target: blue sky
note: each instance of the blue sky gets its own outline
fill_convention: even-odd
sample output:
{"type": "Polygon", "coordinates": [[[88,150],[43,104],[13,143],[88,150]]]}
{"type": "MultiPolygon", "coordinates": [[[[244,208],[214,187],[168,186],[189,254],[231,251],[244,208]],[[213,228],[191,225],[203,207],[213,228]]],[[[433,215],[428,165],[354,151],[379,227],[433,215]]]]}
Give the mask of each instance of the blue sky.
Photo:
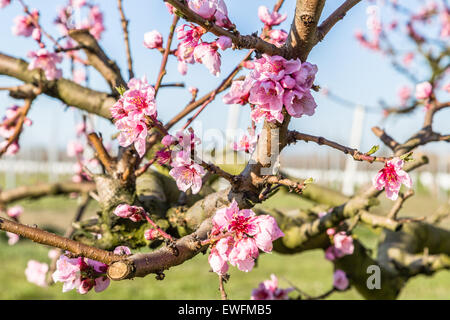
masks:
{"type": "MultiPolygon", "coordinates": [[[[328,87],[335,93],[352,101],[365,105],[377,105],[380,98],[392,103],[397,102],[396,91],[402,84],[410,84],[406,78],[393,70],[386,59],[363,48],[353,39],[356,28],[365,29],[367,1],[362,1],[328,34],[324,41],[315,47],[309,57],[309,61],[318,65],[316,84],[328,87]]],[[[130,38],[136,76],[146,75],[151,83],[156,81],[162,55],[155,50],[148,50],[142,44],[144,33],[157,28],[166,38],[171,18],[161,0],[124,0],[125,13],[130,22],[130,38]]],[[[65,108],[56,100],[42,96],[34,102],[30,115],[34,123],[32,127],[27,127],[21,138],[22,147],[53,144],[62,147],[75,136],[73,125],[81,119],[81,114],[65,108]]],[[[345,108],[326,99],[319,94],[314,94],[318,105],[314,116],[294,119],[291,124],[291,128],[307,133],[323,136],[342,143],[348,143],[353,113],[352,108],[345,108]]],[[[361,150],[368,150],[372,145],[381,143],[372,134],[370,128],[375,125],[385,127],[388,133],[401,142],[420,128],[424,112],[418,109],[413,115],[392,119],[383,123],[381,114],[366,114],[361,150]]],[[[96,1],[104,12],[106,30],[100,43],[110,57],[116,61],[127,78],[125,51],[123,45],[120,21],[115,0],[96,1]]],[[[1,39],[0,52],[25,59],[27,51],[37,49],[33,40],[21,37],[16,37],[11,34],[12,19],[21,12],[21,7],[13,0],[13,4],[0,11],[0,21],[1,39]]],[[[235,23],[242,34],[248,34],[261,29],[262,25],[256,14],[259,5],[273,6],[275,0],[226,0],[231,20],[235,23]]],[[[220,83],[221,79],[215,77],[202,65],[189,66],[188,76],[180,76],[176,69],[176,59],[170,58],[168,65],[168,72],[164,82],[184,81],[187,87],[198,86],[201,95],[214,88],[220,83]]],[[[159,117],[164,122],[183,108],[190,99],[188,89],[161,89],[157,99],[159,117]]],[[[198,117],[204,129],[213,128],[224,129],[229,107],[223,104],[220,96],[198,117]]],[[[57,37],[58,33],[52,22],[56,15],[57,9],[67,1],[53,0],[49,1],[25,0],[28,5],[40,9],[42,23],[45,29],[57,37]]],[[[227,75],[246,52],[228,50],[222,54],[222,75],[227,75]]],[[[435,118],[435,131],[449,133],[450,111],[445,109],[435,118]]],[[[104,91],[109,90],[105,82],[94,70],[90,72],[90,84],[92,88],[104,91]]],[[[294,13],[294,0],[287,0],[281,11],[288,14],[288,19],[280,26],[287,31],[294,13]]],[[[323,148],[310,144],[299,143],[288,152],[317,152],[323,148]]],[[[16,101],[8,97],[6,92],[0,92],[0,114],[16,101]]],[[[99,119],[97,129],[107,136],[115,132],[114,127],[105,121],[99,119]]],[[[243,129],[249,125],[249,107],[243,107],[239,124],[243,129]]],[[[342,1],[327,1],[323,16],[328,16],[342,1]]],[[[429,147],[432,151],[450,153],[448,144],[439,143],[429,147]]],[[[6,77],[0,77],[0,87],[17,83],[6,77]]],[[[64,76],[68,77],[70,72],[67,63],[64,67],[64,76]]],[[[427,75],[418,73],[419,78],[427,75]]]]}

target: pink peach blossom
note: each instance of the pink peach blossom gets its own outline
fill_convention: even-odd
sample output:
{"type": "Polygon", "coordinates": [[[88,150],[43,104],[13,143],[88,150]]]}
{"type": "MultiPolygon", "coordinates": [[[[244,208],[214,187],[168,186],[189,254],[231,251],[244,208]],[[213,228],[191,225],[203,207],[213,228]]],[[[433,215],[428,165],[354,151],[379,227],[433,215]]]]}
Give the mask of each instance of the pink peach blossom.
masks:
{"type": "Polygon", "coordinates": [[[11,0],[0,0],[0,9],[5,7],[8,6],[11,2],[11,0]]]}
{"type": "Polygon", "coordinates": [[[95,5],[90,8],[89,12],[88,21],[88,25],[90,33],[98,40],[100,39],[102,34],[105,29],[103,22],[103,15],[100,9],[97,5],[95,5]]]}
{"type": "Polygon", "coordinates": [[[298,90],[290,90],[285,93],[283,97],[283,101],[287,111],[291,116],[298,118],[305,114],[309,116],[313,115],[317,106],[317,105],[309,90],[305,92],[298,90]]]}
{"type": "Polygon", "coordinates": [[[204,64],[213,75],[219,76],[220,72],[221,63],[221,59],[220,55],[217,50],[218,47],[216,45],[208,43],[201,43],[194,48],[193,54],[195,61],[204,64]]]}
{"type": "Polygon", "coordinates": [[[126,147],[133,144],[140,157],[144,156],[146,149],[146,139],[148,132],[147,125],[140,119],[131,119],[127,117],[119,120],[115,123],[116,128],[120,131],[118,138],[119,146],[126,147]]]}
{"type": "Polygon", "coordinates": [[[180,151],[176,153],[175,157],[172,161],[171,166],[173,167],[168,173],[176,180],[177,186],[181,191],[186,192],[190,187],[193,194],[197,194],[200,190],[202,186],[202,177],[205,173],[204,168],[197,164],[193,162],[190,158],[190,154],[185,151],[180,151]]]}
{"type": "Polygon", "coordinates": [[[428,99],[430,96],[432,92],[432,85],[428,82],[423,82],[416,85],[415,92],[416,99],[422,100],[423,99],[428,99]]]}
{"type": "Polygon", "coordinates": [[[216,7],[216,11],[214,15],[215,23],[217,25],[220,27],[227,28],[231,28],[233,25],[230,20],[228,16],[228,11],[225,3],[224,0],[213,0],[217,3],[216,7]]]}
{"type": "Polygon", "coordinates": [[[158,230],[152,228],[150,229],[145,230],[144,235],[145,239],[150,241],[154,240],[159,237],[159,233],[158,230]]]}
{"type": "Polygon", "coordinates": [[[214,15],[216,11],[217,7],[217,2],[213,0],[190,0],[188,3],[189,8],[196,13],[205,19],[211,19],[214,15]]]}
{"type": "Polygon", "coordinates": [[[407,86],[402,86],[398,91],[397,93],[399,97],[401,102],[400,103],[402,106],[405,105],[410,98],[411,96],[411,89],[407,86]]]}
{"type": "Polygon", "coordinates": [[[40,43],[41,41],[42,34],[40,29],[39,28],[35,28],[32,32],[32,33],[31,37],[35,40],[40,43]]]}
{"type": "Polygon", "coordinates": [[[228,262],[232,265],[238,267],[238,269],[242,271],[247,272],[251,271],[254,267],[255,261],[254,261],[259,255],[258,247],[254,238],[245,237],[237,240],[234,244],[228,256],[228,262]]]}
{"type": "Polygon", "coordinates": [[[208,258],[208,261],[213,271],[214,272],[220,275],[224,275],[228,271],[229,267],[227,262],[229,253],[231,252],[232,244],[235,241],[230,237],[227,237],[220,239],[212,249],[210,254],[208,258]]]}
{"type": "Polygon", "coordinates": [[[258,9],[258,16],[259,18],[265,25],[270,26],[278,25],[282,23],[287,18],[287,14],[281,14],[275,11],[271,13],[270,12],[268,8],[264,6],[260,6],[258,9]]]}
{"type": "Polygon", "coordinates": [[[79,141],[75,140],[71,141],[70,140],[68,144],[67,145],[67,154],[69,157],[73,157],[80,154],[84,152],[84,147],[79,141]]]}
{"type": "MultiPolygon", "coordinates": [[[[17,154],[20,149],[19,145],[16,141],[9,145],[5,153],[5,155],[10,156],[17,154]]],[[[9,142],[5,140],[5,141],[0,142],[0,150],[2,150],[8,143],[9,142]]]]}
{"type": "Polygon", "coordinates": [[[353,253],[354,249],[353,238],[349,235],[348,235],[344,232],[340,232],[336,234],[333,236],[334,246],[342,255],[350,255],[353,253]]]}
{"type": "Polygon", "coordinates": [[[55,282],[63,282],[63,292],[66,292],[75,288],[80,294],[85,294],[94,288],[96,292],[100,292],[106,289],[109,285],[110,281],[106,275],[108,265],[102,263],[97,261],[86,258],[69,259],[65,255],[61,255],[58,260],[56,265],[57,267],[52,276],[55,282]]]}
{"type": "Polygon", "coordinates": [[[251,271],[254,265],[254,260],[259,256],[259,249],[265,252],[271,252],[272,248],[272,242],[285,235],[278,227],[274,218],[266,215],[256,216],[252,210],[246,209],[240,210],[237,203],[234,199],[229,206],[217,210],[213,218],[213,227],[212,236],[222,235],[227,236],[212,246],[210,260],[213,270],[223,270],[229,268],[224,266],[228,262],[242,271],[246,272],[251,271]]]}
{"type": "Polygon", "coordinates": [[[410,177],[406,171],[402,170],[404,161],[397,157],[386,162],[384,168],[381,169],[373,179],[373,185],[376,189],[381,190],[385,187],[386,194],[389,199],[393,200],[397,199],[401,184],[404,184],[406,187],[411,188],[412,182],[410,177]]]}
{"type": "Polygon", "coordinates": [[[46,287],[47,286],[46,279],[46,275],[49,269],[49,268],[48,264],[39,262],[34,260],[29,260],[26,268],[25,273],[27,280],[28,281],[42,287],[46,287]]]}
{"type": "Polygon", "coordinates": [[[242,80],[236,80],[234,81],[233,81],[229,92],[223,97],[223,102],[227,104],[239,104],[243,105],[247,103],[248,101],[249,95],[250,90],[252,86],[252,82],[247,80],[246,81],[242,80]]]}
{"type": "Polygon", "coordinates": [[[263,120],[265,120],[269,122],[273,122],[277,121],[281,123],[283,122],[284,118],[282,111],[283,110],[264,110],[261,108],[254,108],[251,112],[251,117],[254,122],[259,122],[263,120]]]}
{"type": "Polygon", "coordinates": [[[54,80],[60,78],[62,75],[62,71],[55,66],[62,61],[62,56],[58,54],[49,52],[47,49],[43,48],[36,51],[30,51],[27,56],[32,59],[28,66],[28,70],[41,69],[44,71],[45,75],[48,80],[54,80]]]}
{"type": "Polygon", "coordinates": [[[283,46],[288,36],[288,33],[285,31],[281,29],[273,29],[268,32],[268,34],[270,39],[269,41],[274,44],[278,46],[283,46]]]}
{"type": "Polygon", "coordinates": [[[162,48],[163,42],[163,38],[160,32],[156,30],[154,30],[144,34],[144,46],[150,49],[161,48],[162,48]]]}
{"type": "Polygon", "coordinates": [[[114,211],[114,214],[122,218],[126,219],[128,218],[134,222],[137,222],[143,219],[143,215],[145,212],[143,208],[136,206],[131,206],[127,204],[119,204],[114,211]]]}
{"type": "Polygon", "coordinates": [[[225,36],[220,36],[217,41],[216,39],[216,44],[221,50],[225,50],[232,47],[232,41],[229,37],[225,36]]]}
{"type": "Polygon", "coordinates": [[[271,110],[278,111],[282,109],[283,105],[283,95],[284,91],[281,85],[277,82],[270,80],[266,80],[258,83],[258,86],[253,86],[250,90],[249,102],[257,105],[261,108],[265,110],[271,110]]]}
{"type": "Polygon", "coordinates": [[[339,269],[336,269],[333,276],[333,286],[337,289],[341,291],[342,291],[348,288],[349,284],[349,281],[344,271],[339,269]]]}
{"type": "Polygon", "coordinates": [[[450,83],[446,83],[443,87],[442,89],[448,93],[450,93],[450,83]]]}
{"type": "Polygon", "coordinates": [[[69,259],[66,255],[61,255],[57,261],[56,266],[56,271],[52,275],[54,282],[63,282],[63,292],[67,292],[80,286],[81,282],[81,272],[79,262],[81,258],[73,259],[69,259]]]}
{"type": "Polygon", "coordinates": [[[414,53],[412,52],[410,52],[404,55],[402,60],[403,64],[407,67],[410,66],[411,63],[414,59],[414,53]]]}
{"type": "Polygon", "coordinates": [[[79,84],[84,83],[82,82],[86,81],[86,74],[85,70],[81,69],[75,69],[72,74],[73,77],[73,81],[79,84]]]}
{"type": "Polygon", "coordinates": [[[34,21],[37,21],[39,18],[39,12],[34,9],[31,11],[31,15],[21,16],[16,16],[14,19],[14,25],[12,28],[12,33],[17,36],[23,36],[27,37],[31,36],[35,27],[34,21]]]}
{"type": "Polygon", "coordinates": [[[238,151],[243,151],[247,153],[253,153],[254,150],[256,146],[257,140],[254,129],[248,129],[249,135],[243,135],[237,144],[236,141],[233,145],[233,150],[238,151]]]}
{"type": "Polygon", "coordinates": [[[18,217],[23,214],[24,210],[22,206],[18,205],[12,207],[7,210],[7,215],[12,218],[16,219],[20,218],[18,217]]]}
{"type": "Polygon", "coordinates": [[[20,237],[20,236],[14,233],[8,232],[6,232],[6,234],[8,238],[8,243],[10,246],[14,245],[19,241],[20,237]]]}
{"type": "Polygon", "coordinates": [[[266,280],[259,284],[258,288],[257,288],[252,291],[251,300],[289,300],[288,294],[295,289],[289,288],[283,289],[278,287],[278,279],[273,273],[270,280],[266,280]]]}
{"type": "Polygon", "coordinates": [[[130,248],[129,248],[126,246],[119,246],[114,249],[113,253],[117,255],[130,255],[132,254],[130,248]]]}

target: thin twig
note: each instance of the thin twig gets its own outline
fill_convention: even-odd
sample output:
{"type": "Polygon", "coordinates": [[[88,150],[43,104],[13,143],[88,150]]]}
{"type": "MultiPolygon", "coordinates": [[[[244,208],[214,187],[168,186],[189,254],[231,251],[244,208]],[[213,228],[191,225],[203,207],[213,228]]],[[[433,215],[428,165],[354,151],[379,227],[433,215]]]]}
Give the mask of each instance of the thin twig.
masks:
{"type": "Polygon", "coordinates": [[[228,300],[226,292],[224,286],[224,277],[221,275],[219,275],[219,288],[221,295],[221,299],[224,300],[228,300]]]}
{"type": "Polygon", "coordinates": [[[313,136],[308,134],[301,133],[296,131],[290,131],[288,137],[288,143],[293,143],[299,140],[307,142],[311,141],[316,143],[319,145],[326,145],[330,147],[352,156],[354,160],[359,161],[367,161],[371,163],[374,162],[384,162],[388,161],[392,159],[392,157],[380,157],[368,155],[361,152],[356,149],[348,147],[322,137],[313,136]]]}
{"type": "Polygon", "coordinates": [[[170,53],[170,49],[173,39],[174,34],[179,18],[177,15],[174,15],[172,23],[169,31],[169,35],[167,40],[166,47],[161,63],[160,69],[157,80],[155,86],[155,97],[161,85],[161,83],[163,78],[166,73],[166,67],[168,59],[168,57],[170,53]]]}
{"type": "Polygon", "coordinates": [[[123,8],[122,0],[118,0],[118,7],[120,14],[121,18],[121,22],[124,38],[124,42],[126,50],[127,62],[128,63],[129,79],[135,78],[134,77],[133,66],[133,62],[132,60],[130,44],[129,40],[128,25],[129,21],[126,18],[124,13],[123,8]]]}

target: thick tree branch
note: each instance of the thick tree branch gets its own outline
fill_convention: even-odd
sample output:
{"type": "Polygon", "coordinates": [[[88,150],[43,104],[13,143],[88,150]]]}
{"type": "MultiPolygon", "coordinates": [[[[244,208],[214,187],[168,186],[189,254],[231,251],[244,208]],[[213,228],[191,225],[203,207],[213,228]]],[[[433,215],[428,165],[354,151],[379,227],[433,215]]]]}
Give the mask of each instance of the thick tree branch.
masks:
{"type": "Polygon", "coordinates": [[[120,70],[114,61],[109,58],[100,46],[95,38],[90,34],[89,30],[82,29],[69,30],[69,36],[76,41],[79,45],[83,46],[86,55],[90,64],[96,69],[97,69],[104,78],[108,83],[110,87],[113,94],[117,93],[115,88],[121,86],[126,87],[126,83],[121,74],[120,70]]]}
{"type": "Polygon", "coordinates": [[[84,183],[62,182],[64,183],[46,184],[41,184],[30,186],[22,186],[14,189],[2,191],[0,193],[0,207],[10,203],[21,200],[26,199],[34,199],[46,196],[50,196],[74,193],[88,193],[97,189],[94,183],[84,183]]]}
{"type": "Polygon", "coordinates": [[[122,256],[114,255],[113,253],[83,244],[79,242],[62,237],[57,235],[37,228],[31,227],[15,222],[1,218],[0,219],[0,229],[5,231],[14,233],[38,243],[51,246],[69,251],[75,255],[85,257],[108,264],[110,264],[124,258],[122,256]]]}
{"type": "Polygon", "coordinates": [[[72,81],[63,78],[53,81],[49,81],[41,79],[39,70],[28,70],[28,63],[23,60],[6,55],[0,53],[0,75],[6,75],[20,80],[24,82],[42,86],[42,93],[58,99],[67,105],[75,107],[108,119],[111,119],[110,108],[116,102],[115,98],[106,93],[93,90],[79,85],[72,81]]]}

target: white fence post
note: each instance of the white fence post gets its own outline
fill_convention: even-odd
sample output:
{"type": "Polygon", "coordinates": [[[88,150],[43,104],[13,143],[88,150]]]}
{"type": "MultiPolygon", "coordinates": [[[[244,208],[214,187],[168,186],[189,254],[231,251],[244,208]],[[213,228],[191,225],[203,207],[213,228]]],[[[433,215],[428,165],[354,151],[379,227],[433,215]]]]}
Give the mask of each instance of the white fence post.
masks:
{"type": "MultiPolygon", "coordinates": [[[[365,110],[363,106],[357,105],[354,111],[351,133],[349,141],[349,146],[353,148],[360,149],[361,142],[362,138],[364,117],[365,115],[365,110]]],[[[345,195],[349,195],[353,194],[356,178],[357,167],[357,163],[352,157],[347,157],[345,167],[343,183],[342,187],[342,191],[345,195]]]]}

